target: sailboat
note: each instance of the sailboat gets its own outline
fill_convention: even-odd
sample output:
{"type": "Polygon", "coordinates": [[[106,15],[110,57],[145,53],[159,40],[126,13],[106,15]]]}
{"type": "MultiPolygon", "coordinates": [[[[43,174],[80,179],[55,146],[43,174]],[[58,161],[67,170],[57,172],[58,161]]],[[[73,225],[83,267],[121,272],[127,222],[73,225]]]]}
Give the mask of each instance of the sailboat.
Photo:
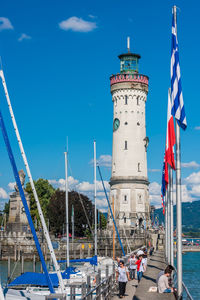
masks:
{"type": "MultiPolygon", "coordinates": [[[[14,280],[9,286],[9,288],[4,290],[5,298],[6,300],[31,299],[45,299],[45,296],[51,293],[58,293],[64,295],[69,295],[70,291],[67,287],[71,273],[71,280],[81,279],[86,282],[86,278],[89,273],[93,274],[93,270],[86,265],[82,271],[77,272],[73,269],[69,268],[69,240],[67,243],[67,269],[61,272],[60,267],[57,261],[46,224],[32,177],[29,166],[18,129],[8,92],[4,76],[3,70],[0,70],[0,75],[10,113],[17,139],[21,153],[32,189],[36,203],[44,233],[51,256],[52,261],[55,269],[55,273],[48,273],[44,258],[40,246],[30,214],[30,212],[26,201],[14,158],[1,111],[0,112],[0,125],[14,174],[20,193],[20,194],[34,239],[43,268],[45,274],[41,274],[30,272],[25,273],[14,280]]],[[[95,185],[95,254],[97,254],[97,227],[96,204],[96,176],[94,181],[95,185]]],[[[66,201],[68,201],[67,197],[68,193],[67,178],[67,167],[66,170],[66,201]]],[[[95,265],[96,263],[94,258],[92,259],[86,259],[85,263],[89,262],[95,265]]],[[[67,233],[67,241],[69,236],[68,225],[68,220],[66,229],[67,233]]],[[[105,265],[105,260],[102,260],[101,266],[105,265]]],[[[68,216],[67,205],[66,206],[66,215],[68,216]]],[[[96,175],[96,167],[95,169],[95,177],[96,175]]],[[[112,263],[111,265],[111,273],[112,271],[112,263]]],[[[96,156],[94,162],[96,163],[96,156]]],[[[105,275],[106,271],[102,273],[105,275]]]]}

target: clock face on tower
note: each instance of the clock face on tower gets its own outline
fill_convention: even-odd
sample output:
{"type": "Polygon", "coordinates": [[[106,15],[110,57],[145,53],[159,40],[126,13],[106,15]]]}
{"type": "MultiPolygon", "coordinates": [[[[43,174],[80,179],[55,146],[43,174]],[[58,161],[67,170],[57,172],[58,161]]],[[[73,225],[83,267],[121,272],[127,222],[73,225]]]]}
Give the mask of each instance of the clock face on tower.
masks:
{"type": "Polygon", "coordinates": [[[117,118],[115,118],[113,124],[113,131],[115,131],[119,128],[120,124],[120,120],[117,118]]]}

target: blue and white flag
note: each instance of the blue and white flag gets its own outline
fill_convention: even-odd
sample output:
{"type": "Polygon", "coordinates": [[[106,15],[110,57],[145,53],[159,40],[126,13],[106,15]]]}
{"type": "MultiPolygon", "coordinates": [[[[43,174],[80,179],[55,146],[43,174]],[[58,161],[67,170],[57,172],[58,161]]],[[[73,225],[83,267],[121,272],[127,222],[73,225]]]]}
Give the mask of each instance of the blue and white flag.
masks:
{"type": "Polygon", "coordinates": [[[171,112],[177,121],[180,127],[185,130],[187,126],[186,118],[183,99],[181,81],[180,69],[179,60],[178,44],[177,35],[177,30],[176,25],[174,19],[174,14],[173,12],[172,25],[172,39],[171,60],[171,92],[172,106],[172,110],[171,112]]]}

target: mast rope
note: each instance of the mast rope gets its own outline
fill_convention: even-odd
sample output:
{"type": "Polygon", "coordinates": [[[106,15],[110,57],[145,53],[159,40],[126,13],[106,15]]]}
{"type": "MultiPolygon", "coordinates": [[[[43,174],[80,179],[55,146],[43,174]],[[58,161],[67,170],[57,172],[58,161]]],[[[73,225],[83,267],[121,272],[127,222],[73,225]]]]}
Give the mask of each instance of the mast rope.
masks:
{"type": "Polygon", "coordinates": [[[44,235],[46,239],[47,243],[52,259],[58,278],[60,286],[62,293],[64,293],[65,289],[64,283],[63,280],[61,273],[59,264],[58,264],[49,234],[45,221],[44,217],[39,200],[32,177],[25,152],[23,146],[19,132],[15,118],[12,107],[6,84],[4,75],[3,70],[0,70],[0,77],[1,77],[4,90],[7,102],[11,117],[13,125],[16,135],[20,150],[24,163],[31,186],[36,203],[43,229],[44,235]]]}
{"type": "MultiPolygon", "coordinates": [[[[91,226],[86,210],[81,196],[79,192],[75,189],[75,190],[77,193],[79,197],[80,202],[82,206],[85,216],[87,220],[88,225],[90,230],[91,231],[93,240],[94,240],[94,233],[91,226]]],[[[68,162],[69,168],[72,176],[73,178],[73,175],[69,160],[68,158],[68,162]]]]}
{"type": "Polygon", "coordinates": [[[34,226],[30,213],[29,209],[22,186],[19,176],[16,164],[14,157],[9,140],[6,128],[4,122],[2,114],[0,109],[0,125],[2,132],[4,140],[7,150],[10,161],[13,171],[14,176],[18,187],[20,196],[25,210],[26,214],[35,243],[42,265],[48,284],[51,293],[54,293],[54,290],[52,282],[48,272],[47,269],[42,251],[39,242],[34,226]]]}

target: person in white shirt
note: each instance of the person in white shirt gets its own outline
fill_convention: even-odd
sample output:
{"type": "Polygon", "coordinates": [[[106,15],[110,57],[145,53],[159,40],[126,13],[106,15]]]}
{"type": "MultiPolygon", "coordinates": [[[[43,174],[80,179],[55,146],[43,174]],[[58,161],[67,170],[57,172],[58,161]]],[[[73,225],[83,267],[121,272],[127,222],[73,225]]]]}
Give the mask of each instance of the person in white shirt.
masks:
{"type": "Polygon", "coordinates": [[[131,280],[135,279],[135,274],[137,267],[136,263],[135,265],[136,260],[136,256],[134,255],[133,254],[130,258],[129,263],[130,277],[131,280]]]}
{"type": "Polygon", "coordinates": [[[130,280],[129,273],[127,267],[124,266],[124,261],[121,260],[119,264],[118,270],[116,272],[116,281],[118,281],[119,285],[119,298],[123,298],[125,296],[126,286],[127,281],[130,280]]]}

